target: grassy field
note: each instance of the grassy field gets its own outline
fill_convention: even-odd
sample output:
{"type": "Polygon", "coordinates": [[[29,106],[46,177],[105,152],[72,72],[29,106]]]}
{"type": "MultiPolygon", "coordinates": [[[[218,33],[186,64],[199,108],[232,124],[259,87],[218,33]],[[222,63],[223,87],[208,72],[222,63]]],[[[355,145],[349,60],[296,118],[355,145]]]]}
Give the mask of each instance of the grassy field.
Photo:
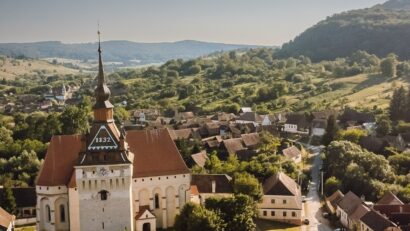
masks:
{"type": "Polygon", "coordinates": [[[43,60],[24,60],[16,59],[7,58],[0,60],[0,79],[14,79],[19,76],[28,75],[32,75],[37,73],[41,73],[47,75],[56,73],[61,74],[74,74],[79,73],[79,70],[72,69],[65,67],[61,65],[55,65],[43,60]]]}
{"type": "Polygon", "coordinates": [[[294,103],[298,103],[313,102],[313,103],[328,102],[332,106],[339,106],[343,105],[371,107],[376,106],[379,108],[388,108],[389,101],[394,89],[399,86],[407,86],[408,84],[405,80],[397,78],[396,79],[388,78],[373,74],[361,74],[356,76],[334,79],[327,82],[328,84],[343,83],[343,87],[339,89],[310,97],[298,102],[290,102],[289,107],[294,103]]]}

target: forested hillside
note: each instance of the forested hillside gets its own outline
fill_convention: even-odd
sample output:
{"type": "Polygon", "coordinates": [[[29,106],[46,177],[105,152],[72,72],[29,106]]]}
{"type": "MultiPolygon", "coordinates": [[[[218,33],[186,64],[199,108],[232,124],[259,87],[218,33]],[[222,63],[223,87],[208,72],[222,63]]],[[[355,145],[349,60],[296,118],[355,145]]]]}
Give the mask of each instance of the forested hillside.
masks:
{"type": "Polygon", "coordinates": [[[284,44],[279,53],[281,57],[296,57],[300,55],[304,55],[310,57],[313,61],[324,60],[331,60],[336,58],[349,56],[354,52],[358,50],[363,50],[383,57],[392,52],[396,54],[403,59],[410,59],[410,48],[409,44],[410,38],[410,0],[391,0],[384,4],[365,9],[349,11],[329,17],[304,32],[288,43],[284,44]]]}
{"type": "MultiPolygon", "coordinates": [[[[227,51],[236,49],[256,47],[251,45],[239,45],[203,42],[188,40],[183,41],[164,43],[139,43],[127,41],[111,41],[101,42],[104,49],[104,61],[129,63],[133,61],[141,64],[160,63],[172,59],[182,58],[187,59],[194,58],[211,53],[221,51],[227,51]]],[[[95,53],[97,48],[97,43],[66,44],[54,41],[49,42],[23,43],[0,43],[0,55],[5,55],[14,57],[23,56],[33,58],[62,58],[79,60],[96,59],[95,53]]]]}
{"type": "Polygon", "coordinates": [[[302,56],[297,58],[280,59],[276,58],[274,49],[253,49],[247,52],[230,52],[211,58],[200,58],[188,61],[178,60],[171,60],[161,66],[135,70],[123,70],[110,75],[111,87],[114,95],[113,101],[117,103],[126,101],[129,109],[154,107],[172,112],[177,108],[201,114],[211,113],[217,111],[237,112],[241,106],[250,106],[260,113],[267,113],[277,111],[288,111],[317,110],[327,108],[350,106],[386,108],[393,89],[398,86],[407,84],[410,68],[410,64],[406,62],[399,62],[394,54],[384,58],[361,51],[356,52],[351,56],[333,61],[312,62],[309,58],[302,56]]]}

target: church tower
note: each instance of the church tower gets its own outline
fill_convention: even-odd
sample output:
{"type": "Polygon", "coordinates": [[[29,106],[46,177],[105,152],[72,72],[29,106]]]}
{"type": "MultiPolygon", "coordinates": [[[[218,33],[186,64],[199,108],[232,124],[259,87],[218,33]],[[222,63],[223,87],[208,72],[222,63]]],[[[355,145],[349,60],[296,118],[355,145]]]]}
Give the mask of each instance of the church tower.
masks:
{"type": "Polygon", "coordinates": [[[132,187],[133,161],[134,156],[131,152],[125,139],[125,132],[119,130],[114,122],[113,115],[113,106],[109,100],[111,94],[106,84],[103,68],[102,59],[102,52],[99,38],[98,54],[99,52],[99,66],[97,80],[97,86],[95,90],[96,103],[93,107],[94,119],[89,132],[82,140],[82,145],[75,169],[75,178],[78,191],[79,223],[80,231],[108,230],[133,231],[132,192],[132,187]]]}

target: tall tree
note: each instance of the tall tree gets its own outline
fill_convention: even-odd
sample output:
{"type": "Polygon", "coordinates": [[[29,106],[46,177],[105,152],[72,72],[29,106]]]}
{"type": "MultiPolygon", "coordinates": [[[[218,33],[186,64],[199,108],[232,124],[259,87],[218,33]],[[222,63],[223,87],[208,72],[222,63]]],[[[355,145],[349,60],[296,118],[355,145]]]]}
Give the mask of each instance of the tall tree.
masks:
{"type": "Polygon", "coordinates": [[[389,77],[396,77],[397,73],[397,58],[395,54],[389,54],[380,64],[381,71],[384,76],[389,77]]]}
{"type": "Polygon", "coordinates": [[[226,225],[220,217],[218,213],[213,211],[208,210],[201,206],[190,202],[185,204],[180,213],[176,216],[175,221],[174,229],[177,231],[195,230],[196,231],[221,231],[225,230],[226,225]]]}
{"type": "Polygon", "coordinates": [[[0,190],[0,203],[1,207],[11,214],[15,214],[16,212],[16,202],[14,196],[12,192],[11,185],[11,180],[7,179],[6,178],[4,184],[3,182],[4,187],[3,190],[0,190]]]}
{"type": "Polygon", "coordinates": [[[83,106],[79,107],[72,106],[68,106],[62,113],[60,118],[62,125],[62,133],[65,134],[81,134],[86,133],[89,127],[88,118],[88,111],[85,106],[84,108],[83,106]]]}
{"type": "Polygon", "coordinates": [[[256,200],[259,200],[262,196],[262,189],[261,185],[257,179],[252,175],[248,173],[244,172],[246,173],[236,173],[234,178],[234,182],[233,186],[235,194],[244,194],[249,196],[256,200]]]}
{"type": "Polygon", "coordinates": [[[327,146],[328,145],[334,140],[337,138],[339,131],[339,127],[336,120],[336,116],[334,115],[332,115],[328,118],[327,123],[326,131],[322,139],[322,143],[327,146]]]}
{"type": "Polygon", "coordinates": [[[378,136],[382,137],[385,136],[390,133],[392,129],[391,120],[386,116],[381,116],[377,121],[377,126],[376,131],[378,136]]]}
{"type": "Polygon", "coordinates": [[[401,120],[405,119],[406,107],[407,109],[406,100],[406,91],[402,85],[400,88],[395,90],[393,94],[392,98],[390,102],[389,112],[391,120],[394,121],[401,120]]]}
{"type": "Polygon", "coordinates": [[[205,207],[212,211],[218,211],[221,213],[221,217],[227,225],[225,231],[247,231],[254,230],[256,226],[253,221],[257,214],[256,211],[256,207],[255,203],[252,198],[248,196],[240,194],[230,198],[208,198],[205,202],[205,207]]]}

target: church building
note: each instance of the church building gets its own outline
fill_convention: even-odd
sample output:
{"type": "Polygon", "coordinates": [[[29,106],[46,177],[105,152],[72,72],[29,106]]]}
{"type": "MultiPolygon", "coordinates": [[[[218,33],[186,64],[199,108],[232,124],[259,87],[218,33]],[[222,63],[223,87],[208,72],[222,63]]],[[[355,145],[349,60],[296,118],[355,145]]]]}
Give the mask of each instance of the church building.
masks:
{"type": "Polygon", "coordinates": [[[93,108],[94,120],[88,133],[80,135],[67,135],[53,136],[50,142],[44,162],[36,182],[37,204],[37,231],[93,231],[97,230],[140,231],[152,231],[158,228],[173,227],[176,214],[190,198],[190,189],[191,175],[171,137],[167,129],[132,131],[124,131],[115,125],[113,117],[113,105],[109,102],[110,93],[105,80],[101,55],[101,47],[99,42],[99,68],[97,78],[98,82],[95,92],[96,102],[93,108]]]}

